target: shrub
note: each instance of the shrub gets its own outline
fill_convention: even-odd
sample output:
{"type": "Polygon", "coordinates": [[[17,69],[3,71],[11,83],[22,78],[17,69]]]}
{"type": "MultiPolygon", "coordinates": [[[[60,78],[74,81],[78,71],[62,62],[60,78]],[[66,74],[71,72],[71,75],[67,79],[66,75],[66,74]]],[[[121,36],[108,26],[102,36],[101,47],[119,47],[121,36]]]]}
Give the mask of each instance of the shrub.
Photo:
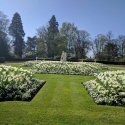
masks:
{"type": "Polygon", "coordinates": [[[78,58],[76,57],[68,57],[67,60],[68,61],[74,62],[78,62],[78,58]]]}
{"type": "Polygon", "coordinates": [[[5,61],[5,57],[0,57],[0,63],[4,63],[5,61]]]}
{"type": "Polygon", "coordinates": [[[62,56],[55,56],[54,59],[56,61],[60,61],[61,57],[62,56]]]}

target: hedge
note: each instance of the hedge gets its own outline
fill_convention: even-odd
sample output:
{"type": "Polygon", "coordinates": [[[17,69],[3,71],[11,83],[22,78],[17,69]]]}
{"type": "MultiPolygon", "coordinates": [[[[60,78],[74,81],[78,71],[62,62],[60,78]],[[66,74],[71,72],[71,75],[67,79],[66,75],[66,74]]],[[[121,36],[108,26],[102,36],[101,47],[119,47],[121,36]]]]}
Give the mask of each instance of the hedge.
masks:
{"type": "Polygon", "coordinates": [[[0,57],[0,63],[4,63],[5,61],[5,57],[0,57]]]}

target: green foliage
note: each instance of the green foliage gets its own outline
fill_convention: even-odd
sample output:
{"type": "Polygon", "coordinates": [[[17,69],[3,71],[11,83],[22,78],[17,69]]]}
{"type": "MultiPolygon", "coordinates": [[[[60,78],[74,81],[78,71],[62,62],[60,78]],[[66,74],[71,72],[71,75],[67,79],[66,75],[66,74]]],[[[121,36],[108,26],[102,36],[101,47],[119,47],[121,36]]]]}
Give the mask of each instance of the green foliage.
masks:
{"type": "Polygon", "coordinates": [[[54,60],[56,61],[60,61],[61,57],[62,56],[54,56],[54,60]]]}
{"type": "Polygon", "coordinates": [[[79,58],[86,58],[87,56],[87,54],[91,48],[90,34],[86,31],[84,30],[78,30],[77,33],[76,42],[75,40],[74,46],[75,56],[77,56],[79,58]]]}
{"type": "Polygon", "coordinates": [[[0,57],[4,57],[2,56],[7,57],[9,54],[9,48],[7,42],[1,35],[1,32],[0,34],[0,57]]]}
{"type": "Polygon", "coordinates": [[[94,53],[94,57],[95,55],[96,60],[105,60],[105,57],[103,52],[105,45],[107,41],[106,36],[102,34],[98,34],[95,38],[93,42],[93,46],[92,46],[94,53]]]}
{"type": "Polygon", "coordinates": [[[14,48],[14,52],[18,57],[22,57],[24,46],[25,46],[23,36],[24,38],[25,34],[23,28],[21,19],[20,15],[16,12],[13,17],[12,20],[12,21],[9,27],[9,34],[14,38],[13,43],[14,48]]]}
{"type": "Polygon", "coordinates": [[[125,37],[124,35],[120,35],[117,39],[113,39],[113,36],[112,31],[109,31],[106,35],[102,35],[102,34],[97,35],[95,39],[94,40],[93,45],[92,49],[93,48],[94,55],[96,59],[96,60],[101,61],[119,61],[117,60],[122,59],[124,58],[125,46],[125,37]]]}
{"type": "Polygon", "coordinates": [[[118,42],[119,54],[120,58],[124,59],[125,53],[125,35],[119,35],[118,38],[118,42]]]}
{"type": "Polygon", "coordinates": [[[74,54],[73,47],[74,49],[74,42],[76,38],[77,31],[77,27],[74,27],[76,26],[72,23],[64,22],[62,25],[62,26],[59,33],[61,35],[59,36],[64,36],[65,38],[65,40],[67,44],[67,52],[68,56],[72,56],[70,55],[74,54]]]}
{"type": "Polygon", "coordinates": [[[73,57],[68,57],[68,59],[78,59],[78,57],[73,56],[75,57],[71,56],[73,57]]]}
{"type": "Polygon", "coordinates": [[[5,57],[0,57],[0,63],[4,63],[5,61],[5,57]]]}
{"type": "Polygon", "coordinates": [[[46,42],[47,48],[47,53],[48,57],[52,57],[53,58],[55,54],[55,52],[54,52],[57,46],[57,44],[55,40],[56,37],[59,31],[58,28],[58,22],[56,22],[56,20],[55,15],[53,15],[49,22],[48,33],[48,37],[46,42]]]}
{"type": "Polygon", "coordinates": [[[9,66],[0,65],[0,101],[4,101],[17,100],[22,100],[29,101],[33,98],[40,88],[44,85],[45,81],[43,80],[38,80],[34,78],[32,72],[26,71],[28,70],[24,70],[21,68],[17,68],[9,66]]]}
{"type": "Polygon", "coordinates": [[[28,37],[27,38],[25,49],[25,56],[37,57],[36,56],[36,43],[37,37],[36,36],[32,37],[34,38],[28,37]]]}
{"type": "Polygon", "coordinates": [[[0,12],[0,31],[4,32],[5,34],[7,31],[7,30],[9,22],[8,16],[6,15],[1,11],[0,12]]]}
{"type": "Polygon", "coordinates": [[[60,36],[60,35],[59,33],[55,39],[54,38],[55,47],[53,51],[54,51],[54,55],[57,56],[61,56],[62,52],[63,51],[67,51],[67,46],[66,37],[64,36],[60,36]]]}
{"type": "Polygon", "coordinates": [[[4,13],[0,11],[0,57],[7,57],[9,54],[9,42],[8,44],[9,40],[9,39],[7,35],[9,20],[8,18],[7,20],[7,17],[4,13]]]}
{"type": "Polygon", "coordinates": [[[37,41],[37,44],[36,49],[37,47],[36,53],[37,57],[42,57],[42,58],[47,56],[46,52],[47,54],[46,50],[46,46],[44,45],[46,45],[43,39],[41,38],[37,38],[36,43],[37,41]]]}
{"type": "Polygon", "coordinates": [[[75,57],[71,56],[73,57],[69,57],[68,56],[67,61],[72,62],[78,62],[78,57],[73,56],[75,57]]]}
{"type": "Polygon", "coordinates": [[[125,104],[125,82],[124,84],[125,76],[125,71],[123,70],[119,70],[115,71],[110,71],[97,74],[95,74],[96,79],[94,80],[93,80],[83,83],[84,86],[87,90],[90,95],[93,99],[95,103],[105,105],[113,105],[124,106],[125,104]]]}
{"type": "Polygon", "coordinates": [[[108,43],[105,45],[104,52],[106,60],[111,61],[115,61],[118,57],[119,53],[118,55],[119,51],[119,49],[117,45],[118,44],[112,43],[108,43]]]}
{"type": "Polygon", "coordinates": [[[38,41],[42,41],[37,43],[37,55],[40,56],[39,52],[43,56],[44,56],[44,52],[48,58],[54,58],[54,56],[59,56],[62,54],[62,50],[63,51],[67,52],[67,55],[70,56],[76,56],[81,58],[85,58],[87,54],[90,49],[90,35],[87,31],[83,30],[77,30],[77,27],[72,23],[65,22],[63,23],[61,28],[59,32],[58,27],[58,22],[56,22],[56,19],[54,15],[53,15],[49,22],[49,25],[45,27],[41,27],[37,29],[38,41]]]}

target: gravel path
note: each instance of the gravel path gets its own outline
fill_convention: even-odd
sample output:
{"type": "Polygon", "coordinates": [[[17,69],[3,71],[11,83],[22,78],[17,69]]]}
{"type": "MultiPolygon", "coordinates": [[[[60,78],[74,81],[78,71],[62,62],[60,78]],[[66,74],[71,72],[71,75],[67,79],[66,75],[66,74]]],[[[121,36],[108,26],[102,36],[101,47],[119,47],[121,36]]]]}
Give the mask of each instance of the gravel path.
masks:
{"type": "Polygon", "coordinates": [[[107,67],[111,68],[115,68],[123,70],[125,70],[125,66],[117,66],[114,65],[110,66],[107,67]]]}
{"type": "Polygon", "coordinates": [[[7,65],[18,64],[22,64],[24,62],[6,62],[4,63],[0,63],[0,65],[7,65]]]}

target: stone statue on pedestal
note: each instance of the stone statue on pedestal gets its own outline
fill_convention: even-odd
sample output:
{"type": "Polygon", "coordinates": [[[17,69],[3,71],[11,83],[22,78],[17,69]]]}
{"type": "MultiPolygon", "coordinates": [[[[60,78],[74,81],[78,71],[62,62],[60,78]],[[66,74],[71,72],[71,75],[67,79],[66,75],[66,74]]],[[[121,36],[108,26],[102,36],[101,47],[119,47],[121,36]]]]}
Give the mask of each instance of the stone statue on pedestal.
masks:
{"type": "Polygon", "coordinates": [[[64,62],[68,61],[66,60],[67,56],[67,53],[63,51],[62,52],[62,53],[60,61],[64,62]]]}

